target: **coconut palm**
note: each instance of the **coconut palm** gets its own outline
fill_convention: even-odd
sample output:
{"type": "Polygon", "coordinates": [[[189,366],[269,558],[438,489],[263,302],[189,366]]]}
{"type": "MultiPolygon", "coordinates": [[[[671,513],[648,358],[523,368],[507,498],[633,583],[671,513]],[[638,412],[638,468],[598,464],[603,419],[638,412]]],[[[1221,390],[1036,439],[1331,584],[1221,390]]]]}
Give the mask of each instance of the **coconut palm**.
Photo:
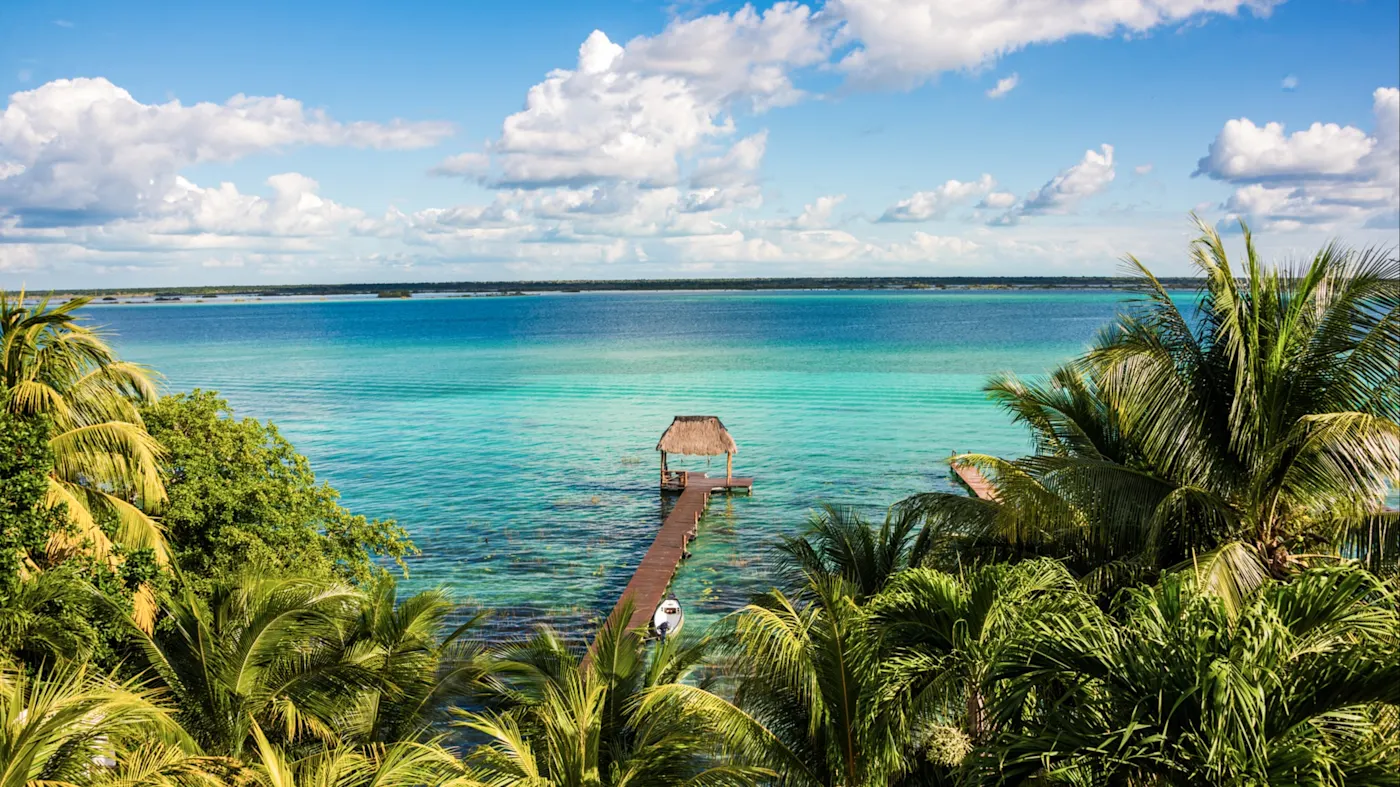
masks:
{"type": "Polygon", "coordinates": [[[1145,266],[1130,257],[1145,297],[1101,334],[1086,355],[1039,382],[999,376],[988,387],[990,394],[1031,430],[1038,453],[1013,462],[975,454],[953,459],[979,467],[995,487],[991,501],[938,493],[915,496],[904,504],[928,517],[936,553],[949,560],[984,560],[1049,555],[1061,558],[1103,590],[1195,560],[1234,604],[1267,575],[1282,576],[1323,554],[1358,558],[1379,571],[1400,566],[1400,533],[1393,513],[1381,513],[1383,499],[1400,480],[1400,288],[1394,255],[1329,245],[1298,270],[1283,271],[1262,266],[1247,228],[1242,272],[1229,259],[1219,233],[1203,225],[1191,255],[1204,281],[1193,310],[1184,311],[1145,266]]]}
{"type": "Polygon", "coordinates": [[[461,714],[460,726],[485,736],[489,742],[473,751],[471,762],[480,767],[479,779],[496,787],[631,787],[677,785],[748,785],[769,772],[726,761],[723,751],[693,715],[673,706],[650,705],[645,700],[660,689],[678,686],[694,673],[707,644],[672,636],[648,649],[639,635],[618,622],[630,619],[631,609],[623,608],[599,632],[588,660],[582,660],[557,633],[545,628],[526,642],[503,649],[494,668],[500,682],[491,709],[461,714]]]}
{"type": "Polygon", "coordinates": [[[681,684],[658,687],[644,700],[644,710],[667,708],[702,719],[706,728],[746,761],[758,763],[779,774],[774,783],[783,787],[859,787],[895,784],[913,768],[912,721],[905,712],[905,694],[886,680],[887,674],[879,668],[880,638],[854,587],[839,577],[815,576],[799,601],[775,588],[729,618],[727,676],[739,684],[731,700],[699,686],[681,684]]]}
{"type": "Polygon", "coordinates": [[[225,787],[239,782],[233,781],[242,769],[236,761],[224,758],[192,756],[175,746],[149,743],[123,753],[113,764],[93,771],[89,787],[225,787]]]}
{"type": "MultiPolygon", "coordinates": [[[[81,324],[76,312],[91,299],[79,296],[51,307],[48,297],[26,307],[23,292],[13,298],[0,290],[0,407],[19,416],[45,415],[54,428],[50,440],[54,464],[47,500],[50,506],[64,505],[76,533],[55,532],[48,549],[60,555],[85,546],[98,559],[109,559],[114,542],[127,549],[150,548],[163,563],[167,556],[162,532],[150,513],[165,497],[157,466],[160,447],[143,427],[137,405],[157,398],[152,373],[143,366],[118,359],[100,332],[81,324]],[[110,539],[100,524],[106,519],[116,524],[115,536],[110,539]]],[[[148,588],[138,597],[137,614],[147,619],[154,609],[148,588]]]]}
{"type": "Polygon", "coordinates": [[[1126,590],[1116,619],[1091,607],[1046,615],[1034,622],[1034,633],[1007,650],[995,675],[1005,686],[990,707],[1003,732],[976,758],[982,784],[1023,784],[1030,778],[1075,785],[1395,785],[1400,781],[1400,625],[1394,591],[1359,567],[1305,570],[1291,582],[1268,582],[1235,613],[1216,594],[1202,591],[1196,571],[1167,575],[1157,588],[1126,590]]]}
{"type": "Polygon", "coordinates": [[[68,571],[51,570],[20,577],[0,587],[0,644],[0,659],[7,655],[25,665],[51,665],[63,660],[84,660],[89,656],[95,633],[89,619],[94,609],[100,606],[94,588],[68,571]]]}
{"type": "Polygon", "coordinates": [[[805,532],[798,536],[782,536],[774,550],[775,573],[796,593],[804,592],[812,576],[842,577],[862,598],[878,593],[898,571],[923,562],[929,541],[918,528],[920,523],[917,513],[902,509],[890,509],[878,531],[854,508],[825,504],[811,516],[805,532]]]}
{"type": "Polygon", "coordinates": [[[30,787],[37,784],[60,786],[139,784],[153,787],[212,784],[214,774],[226,768],[227,762],[198,756],[193,743],[176,722],[170,709],[161,705],[155,692],[137,685],[94,674],[83,666],[68,665],[34,676],[9,666],[0,666],[0,787],[30,787]]]}
{"type": "Polygon", "coordinates": [[[179,708],[178,719],[205,751],[238,758],[254,742],[254,724],[274,732],[279,742],[338,741],[341,732],[334,723],[362,692],[383,686],[370,653],[353,647],[352,630],[362,596],[349,587],[312,580],[251,578],[218,590],[207,601],[188,591],[165,599],[161,624],[154,634],[135,632],[155,680],[171,695],[179,708]]]}
{"type": "Polygon", "coordinates": [[[488,678],[488,660],[482,643],[467,638],[487,616],[479,612],[449,631],[447,621],[456,608],[444,591],[424,591],[399,602],[396,583],[392,577],[383,576],[360,597],[349,635],[350,648],[359,667],[377,676],[374,687],[359,694],[331,724],[344,741],[381,744],[426,738],[435,724],[446,720],[448,704],[475,693],[488,678]]]}
{"type": "MultiPolygon", "coordinates": [[[[884,591],[870,601],[871,622],[882,634],[881,664],[891,684],[913,695],[909,714],[929,731],[915,736],[925,739],[965,741],[964,752],[973,745],[984,743],[993,729],[986,710],[987,700],[996,690],[991,674],[1006,649],[1019,640],[1029,623],[1049,613],[1078,610],[1092,605],[1092,600],[1079,587],[1073,576],[1058,562],[1042,559],[1012,564],[994,564],[970,569],[956,575],[925,568],[915,568],[899,573],[884,591]]],[[[961,757],[946,757],[945,764],[956,765],[961,757]]]]}
{"type": "Polygon", "coordinates": [[[434,742],[401,741],[390,745],[374,744],[361,747],[347,746],[323,746],[297,757],[270,742],[255,724],[252,730],[256,745],[257,762],[251,768],[250,784],[262,787],[446,787],[451,784],[465,787],[482,784],[469,778],[457,759],[434,742]]]}

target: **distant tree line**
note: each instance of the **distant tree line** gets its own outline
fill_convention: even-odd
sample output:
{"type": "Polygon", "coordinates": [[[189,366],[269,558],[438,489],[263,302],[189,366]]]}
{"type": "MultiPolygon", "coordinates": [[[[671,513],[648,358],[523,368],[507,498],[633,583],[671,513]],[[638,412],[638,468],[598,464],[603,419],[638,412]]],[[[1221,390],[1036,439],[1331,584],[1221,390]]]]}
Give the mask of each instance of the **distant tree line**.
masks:
{"type": "MultiPolygon", "coordinates": [[[[103,297],[162,296],[207,297],[225,295],[245,295],[258,297],[375,294],[383,292],[504,294],[509,293],[699,290],[773,291],[778,290],[884,290],[962,288],[1078,289],[1133,289],[1137,280],[1132,277],[793,277],[786,278],[629,279],[609,280],[468,281],[456,282],[392,282],[337,284],[209,286],[64,290],[66,294],[103,297]]],[[[1201,284],[1200,278],[1179,277],[1160,279],[1164,286],[1173,289],[1194,289],[1201,284]]]]}

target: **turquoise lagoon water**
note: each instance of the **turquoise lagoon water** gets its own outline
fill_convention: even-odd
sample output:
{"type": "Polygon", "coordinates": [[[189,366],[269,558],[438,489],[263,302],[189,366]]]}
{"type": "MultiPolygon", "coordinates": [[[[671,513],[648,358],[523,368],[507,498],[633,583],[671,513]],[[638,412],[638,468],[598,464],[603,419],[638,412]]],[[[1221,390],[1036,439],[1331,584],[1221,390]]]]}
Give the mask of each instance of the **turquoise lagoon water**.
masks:
{"type": "MultiPolygon", "coordinates": [[[[1015,456],[1029,449],[1025,434],[987,401],[979,388],[992,372],[1041,373],[1080,351],[1124,303],[1116,293],[931,291],[900,293],[613,293],[439,299],[116,305],[91,310],[125,357],[157,367],[171,390],[217,389],[241,415],[273,420],[357,514],[398,519],[423,551],[410,561],[409,587],[447,586],[464,605],[514,610],[502,620],[526,622],[545,616],[569,626],[610,607],[653,537],[662,513],[654,443],[675,414],[719,415],[740,445],[734,470],[757,478],[752,496],[716,497],[676,581],[677,593],[704,620],[733,609],[764,584],[764,551],[779,534],[798,532],[818,502],[858,505],[878,519],[888,505],[913,492],[951,488],[944,459],[956,450],[1015,456]]],[[[675,459],[674,466],[723,473],[723,458],[675,459]]]]}

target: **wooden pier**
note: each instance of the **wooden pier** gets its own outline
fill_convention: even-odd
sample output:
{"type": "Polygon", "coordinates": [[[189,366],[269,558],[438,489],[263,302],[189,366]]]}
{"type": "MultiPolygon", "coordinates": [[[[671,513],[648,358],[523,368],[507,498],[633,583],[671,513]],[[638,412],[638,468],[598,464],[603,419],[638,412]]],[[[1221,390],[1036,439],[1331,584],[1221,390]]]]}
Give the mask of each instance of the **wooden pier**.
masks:
{"type": "Polygon", "coordinates": [[[634,608],[626,627],[630,630],[646,630],[656,609],[664,598],[677,567],[688,554],[687,547],[696,534],[696,528],[713,492],[742,490],[751,493],[754,479],[741,477],[711,478],[702,473],[685,473],[681,480],[682,488],[673,508],[662,524],[656,536],[610,614],[609,619],[615,618],[629,598],[634,608]]]}
{"type": "Polygon", "coordinates": [[[976,466],[963,462],[959,462],[955,459],[952,464],[953,470],[975,495],[982,499],[992,501],[996,500],[997,496],[996,490],[976,466]]]}
{"type": "MultiPolygon", "coordinates": [[[[646,637],[655,611],[664,599],[680,562],[689,556],[688,545],[696,535],[696,528],[713,492],[741,490],[752,493],[753,478],[733,476],[733,457],[739,448],[718,417],[706,415],[675,416],[655,447],[660,455],[660,492],[664,495],[677,492],[678,496],[651,544],[607,618],[610,624],[616,625],[625,607],[632,608],[625,630],[638,631],[646,637]],[[670,470],[667,464],[667,454],[726,457],[725,478],[711,478],[703,473],[670,470]]],[[[591,662],[592,646],[582,661],[584,668],[591,662]]]]}

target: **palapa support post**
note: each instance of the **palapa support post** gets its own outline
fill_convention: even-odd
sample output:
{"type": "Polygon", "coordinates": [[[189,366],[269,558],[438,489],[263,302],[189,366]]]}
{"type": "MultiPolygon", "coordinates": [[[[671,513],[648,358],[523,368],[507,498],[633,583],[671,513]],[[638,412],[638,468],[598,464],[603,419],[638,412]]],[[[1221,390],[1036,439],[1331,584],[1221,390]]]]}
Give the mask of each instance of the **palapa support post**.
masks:
{"type": "Polygon", "coordinates": [[[717,416],[676,416],[658,441],[656,448],[660,453],[661,469],[661,486],[664,491],[680,491],[687,487],[692,477],[705,478],[704,474],[679,472],[672,476],[667,463],[670,454],[714,457],[722,454],[726,456],[725,487],[733,484],[733,457],[738,451],[737,444],[717,416]]]}

